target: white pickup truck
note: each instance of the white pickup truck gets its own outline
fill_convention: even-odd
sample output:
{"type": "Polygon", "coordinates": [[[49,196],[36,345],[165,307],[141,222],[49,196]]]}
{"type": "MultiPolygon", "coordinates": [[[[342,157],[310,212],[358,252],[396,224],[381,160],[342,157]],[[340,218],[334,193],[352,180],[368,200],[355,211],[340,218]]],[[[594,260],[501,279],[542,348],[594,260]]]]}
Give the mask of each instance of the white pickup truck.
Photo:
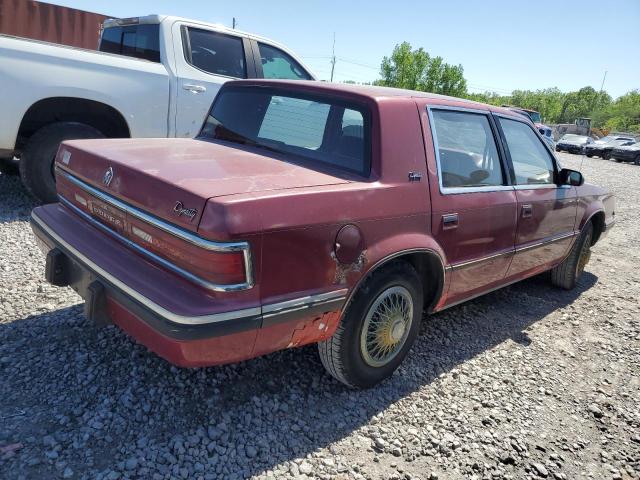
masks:
{"type": "Polygon", "coordinates": [[[44,202],[56,202],[55,183],[52,173],[53,160],[59,144],[62,140],[107,137],[192,137],[198,132],[217,92],[226,80],[240,78],[276,78],[309,80],[315,78],[296,56],[283,46],[267,39],[221,26],[176,17],[152,15],[143,17],[105,21],[98,51],[87,50],[20,38],[0,35],[0,168],[6,172],[15,169],[17,160],[22,181],[30,192],[44,202]]]}

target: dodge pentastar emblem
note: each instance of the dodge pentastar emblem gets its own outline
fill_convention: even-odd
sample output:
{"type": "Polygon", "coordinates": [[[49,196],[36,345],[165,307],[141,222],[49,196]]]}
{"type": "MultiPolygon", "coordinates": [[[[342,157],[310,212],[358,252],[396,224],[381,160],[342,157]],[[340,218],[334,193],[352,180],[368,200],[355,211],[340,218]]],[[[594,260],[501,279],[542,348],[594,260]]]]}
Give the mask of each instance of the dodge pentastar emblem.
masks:
{"type": "Polygon", "coordinates": [[[108,187],[110,184],[112,180],[114,175],[112,167],[109,167],[104,174],[103,178],[103,182],[104,186],[108,187]]]}
{"type": "Polygon", "coordinates": [[[184,216],[188,217],[190,221],[197,215],[197,209],[193,208],[186,208],[181,201],[177,201],[173,209],[174,212],[177,213],[178,217],[183,216],[184,216]]]}

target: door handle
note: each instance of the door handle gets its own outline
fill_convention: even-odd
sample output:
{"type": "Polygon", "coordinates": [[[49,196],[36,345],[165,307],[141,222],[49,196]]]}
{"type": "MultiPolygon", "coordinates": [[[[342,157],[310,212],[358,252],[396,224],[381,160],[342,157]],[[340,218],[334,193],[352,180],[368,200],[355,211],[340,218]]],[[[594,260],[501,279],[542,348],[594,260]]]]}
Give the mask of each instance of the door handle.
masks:
{"type": "Polygon", "coordinates": [[[530,204],[523,204],[522,207],[522,218],[528,218],[532,217],[533,213],[533,206],[530,204]]]}
{"type": "Polygon", "coordinates": [[[454,229],[458,227],[458,215],[459,214],[456,213],[452,214],[447,214],[442,216],[442,222],[443,230],[454,229]]]}
{"type": "Polygon", "coordinates": [[[183,89],[191,92],[195,94],[206,92],[206,87],[201,85],[185,84],[183,84],[182,87],[183,89]]]}

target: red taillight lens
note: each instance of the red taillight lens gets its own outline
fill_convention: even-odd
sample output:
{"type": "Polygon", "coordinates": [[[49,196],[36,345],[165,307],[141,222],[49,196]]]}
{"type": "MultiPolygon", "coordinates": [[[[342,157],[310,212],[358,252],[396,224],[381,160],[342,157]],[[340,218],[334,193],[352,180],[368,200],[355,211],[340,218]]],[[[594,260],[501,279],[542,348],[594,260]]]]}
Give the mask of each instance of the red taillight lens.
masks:
{"type": "Polygon", "coordinates": [[[129,217],[129,223],[130,229],[129,238],[137,244],[192,274],[213,284],[222,285],[242,284],[247,280],[245,270],[244,255],[242,251],[232,252],[221,252],[209,250],[185,241],[151,225],[134,218],[129,217]]]}

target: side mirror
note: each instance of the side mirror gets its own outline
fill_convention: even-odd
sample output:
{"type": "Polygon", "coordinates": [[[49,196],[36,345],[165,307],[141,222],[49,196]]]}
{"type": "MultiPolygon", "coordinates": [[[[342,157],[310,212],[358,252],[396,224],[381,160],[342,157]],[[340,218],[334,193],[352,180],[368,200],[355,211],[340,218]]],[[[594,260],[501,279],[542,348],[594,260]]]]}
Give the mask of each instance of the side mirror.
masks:
{"type": "Polygon", "coordinates": [[[584,179],[583,175],[579,172],[574,170],[564,168],[559,172],[560,184],[563,185],[580,186],[584,184],[584,179]]]}

